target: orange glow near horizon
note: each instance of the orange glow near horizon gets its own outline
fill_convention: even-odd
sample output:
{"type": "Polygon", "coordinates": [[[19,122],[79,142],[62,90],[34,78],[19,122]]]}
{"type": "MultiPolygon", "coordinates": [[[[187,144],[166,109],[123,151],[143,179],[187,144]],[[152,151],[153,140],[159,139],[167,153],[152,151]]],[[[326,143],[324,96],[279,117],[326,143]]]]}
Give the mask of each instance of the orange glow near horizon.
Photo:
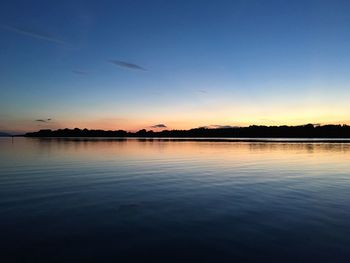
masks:
{"type": "Polygon", "coordinates": [[[90,129],[113,130],[124,130],[132,132],[135,132],[142,129],[157,131],[166,130],[184,130],[201,127],[208,127],[217,125],[228,126],[246,127],[252,125],[259,125],[274,126],[287,125],[291,126],[308,124],[309,123],[325,125],[330,124],[344,124],[349,125],[350,121],[332,121],[328,119],[324,119],[320,121],[312,121],[309,119],[299,118],[301,119],[286,121],[270,121],[258,120],[230,122],[228,121],[216,121],[212,120],[207,122],[205,121],[186,121],[180,122],[173,121],[166,124],[167,128],[155,128],[150,126],[157,124],[156,122],[152,122],[155,124],[149,125],[150,122],[142,121],[144,122],[128,122],[122,123],[114,122],[110,122],[102,120],[96,120],[77,122],[71,122],[69,121],[65,122],[45,124],[41,124],[29,127],[18,125],[13,125],[16,132],[27,132],[36,131],[42,129],[53,129],[51,130],[69,128],[71,129],[76,128],[83,129],[85,128],[90,129]]]}
{"type": "Polygon", "coordinates": [[[35,118],[23,115],[22,119],[18,119],[13,118],[1,123],[0,130],[4,131],[9,130],[20,133],[35,131],[42,129],[58,129],[69,128],[115,130],[137,131],[141,129],[152,130],[163,130],[160,128],[152,128],[152,126],[159,124],[167,125],[165,129],[188,129],[213,125],[236,126],[265,125],[269,126],[280,125],[302,125],[310,123],[323,125],[328,124],[349,124],[350,122],[347,112],[350,112],[350,106],[336,105],[331,108],[329,107],[315,105],[307,107],[276,107],[257,107],[249,106],[234,107],[226,105],[221,105],[221,107],[213,108],[183,109],[179,110],[175,109],[161,109],[157,112],[147,112],[146,110],[142,116],[135,112],[126,113],[123,115],[113,115],[114,110],[106,110],[97,112],[66,114],[68,113],[53,114],[46,117],[52,120],[45,122],[38,122],[35,118]]]}

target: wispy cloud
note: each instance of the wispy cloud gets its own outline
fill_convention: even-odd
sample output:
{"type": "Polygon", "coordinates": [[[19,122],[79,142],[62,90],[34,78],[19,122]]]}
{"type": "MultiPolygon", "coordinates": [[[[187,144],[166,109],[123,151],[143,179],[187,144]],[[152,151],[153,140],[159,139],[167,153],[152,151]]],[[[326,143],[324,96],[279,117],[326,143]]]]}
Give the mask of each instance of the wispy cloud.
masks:
{"type": "Polygon", "coordinates": [[[196,91],[200,92],[199,93],[207,94],[208,92],[205,90],[201,89],[196,91]]]}
{"type": "Polygon", "coordinates": [[[65,45],[66,43],[66,42],[53,36],[52,36],[49,34],[44,33],[33,30],[20,27],[7,25],[2,25],[1,28],[10,31],[20,34],[35,38],[44,40],[52,42],[58,44],[65,45]]]}
{"type": "Polygon", "coordinates": [[[166,128],[168,127],[164,124],[157,124],[149,127],[153,128],[166,128]]]}
{"type": "Polygon", "coordinates": [[[34,120],[37,122],[41,122],[46,123],[51,121],[53,119],[49,118],[46,118],[48,119],[38,119],[34,120]]]}
{"type": "Polygon", "coordinates": [[[117,60],[109,60],[109,62],[122,68],[134,70],[147,71],[146,69],[139,65],[123,61],[117,60]]]}

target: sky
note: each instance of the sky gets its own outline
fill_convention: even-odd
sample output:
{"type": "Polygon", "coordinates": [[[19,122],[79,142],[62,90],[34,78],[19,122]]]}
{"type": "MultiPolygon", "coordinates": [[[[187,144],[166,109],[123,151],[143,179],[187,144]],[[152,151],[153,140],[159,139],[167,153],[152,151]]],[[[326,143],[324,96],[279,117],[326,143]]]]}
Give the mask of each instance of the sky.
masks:
{"type": "Polygon", "coordinates": [[[333,0],[325,1],[268,1],[253,0],[207,1],[203,0],[169,1],[31,1],[1,0],[0,5],[0,131],[18,133],[43,129],[80,128],[136,131],[140,129],[185,129],[205,126],[292,125],[315,123],[326,124],[333,123],[350,124],[350,2],[333,0]]]}

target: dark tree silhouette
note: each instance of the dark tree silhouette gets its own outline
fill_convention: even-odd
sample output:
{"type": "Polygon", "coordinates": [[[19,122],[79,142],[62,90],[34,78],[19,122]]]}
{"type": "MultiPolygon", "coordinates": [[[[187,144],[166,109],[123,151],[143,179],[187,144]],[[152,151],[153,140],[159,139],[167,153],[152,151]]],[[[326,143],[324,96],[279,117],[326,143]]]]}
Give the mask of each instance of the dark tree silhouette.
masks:
{"type": "Polygon", "coordinates": [[[110,131],[81,129],[77,128],[73,129],[45,130],[24,134],[28,137],[163,137],[161,138],[168,137],[192,138],[196,137],[201,138],[262,138],[350,138],[350,126],[346,125],[321,125],[306,124],[308,125],[294,126],[260,126],[254,125],[247,127],[223,128],[209,129],[211,128],[198,128],[187,130],[165,130],[157,132],[151,130],[149,131],[142,129],[135,133],[122,130],[110,131]]]}

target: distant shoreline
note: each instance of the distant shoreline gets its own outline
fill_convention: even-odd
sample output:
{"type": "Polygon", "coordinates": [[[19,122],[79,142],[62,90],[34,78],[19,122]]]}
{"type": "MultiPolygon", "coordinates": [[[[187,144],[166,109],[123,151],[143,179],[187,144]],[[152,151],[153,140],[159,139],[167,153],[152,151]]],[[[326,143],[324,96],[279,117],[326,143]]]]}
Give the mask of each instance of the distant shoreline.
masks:
{"type": "Polygon", "coordinates": [[[247,142],[260,143],[350,143],[350,138],[224,138],[226,137],[218,138],[192,137],[187,138],[183,137],[100,137],[43,137],[35,136],[37,137],[19,136],[15,136],[18,137],[45,140],[81,141],[122,141],[135,140],[147,142],[157,141],[170,142],[208,142],[238,142],[242,143],[247,142]]]}
{"type": "Polygon", "coordinates": [[[143,129],[136,132],[129,132],[122,130],[93,130],[74,128],[76,129],[42,130],[36,132],[26,133],[24,137],[57,138],[65,138],[69,137],[90,138],[142,138],[171,139],[187,139],[208,140],[213,141],[217,140],[222,141],[265,141],[294,141],[315,141],[328,141],[332,142],[337,141],[345,142],[350,139],[350,126],[346,125],[316,125],[309,124],[300,126],[260,126],[254,125],[247,127],[214,128],[198,128],[186,130],[168,130],[156,131],[143,129]]]}

